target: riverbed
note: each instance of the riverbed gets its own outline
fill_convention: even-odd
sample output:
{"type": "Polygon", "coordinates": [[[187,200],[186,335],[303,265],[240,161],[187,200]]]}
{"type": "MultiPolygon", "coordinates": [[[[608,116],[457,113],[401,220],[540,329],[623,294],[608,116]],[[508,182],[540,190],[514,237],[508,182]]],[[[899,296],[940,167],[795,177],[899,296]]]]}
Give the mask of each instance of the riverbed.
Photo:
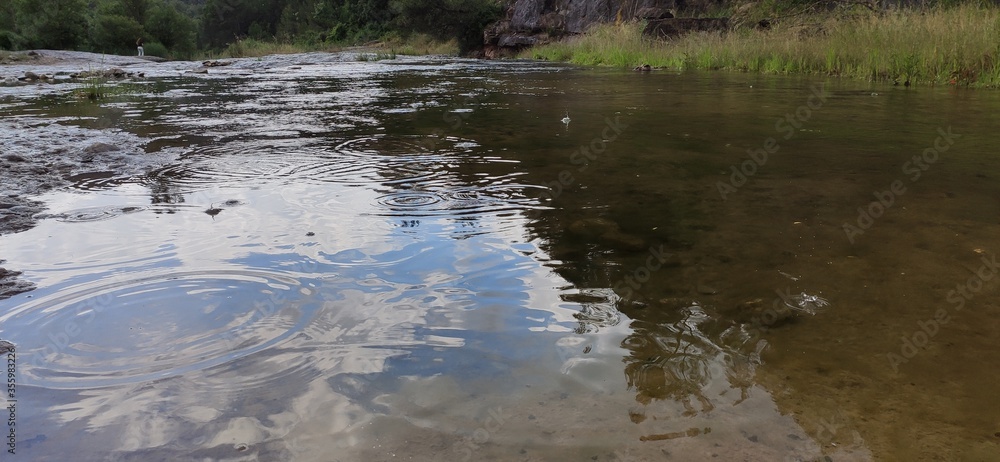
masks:
{"type": "Polygon", "coordinates": [[[826,77],[774,77],[740,73],[608,70],[532,62],[401,56],[374,62],[343,51],[198,63],[52,54],[49,61],[0,66],[0,78],[49,73],[54,79],[0,85],[0,165],[3,199],[0,257],[18,285],[0,304],[0,337],[16,345],[17,453],[30,460],[236,460],[993,460],[1000,449],[1000,399],[996,394],[1000,309],[996,301],[1000,223],[999,94],[984,89],[878,86],[826,77]],[[67,74],[114,66],[132,76],[98,81],[105,97],[87,97],[96,82],[67,74]]]}

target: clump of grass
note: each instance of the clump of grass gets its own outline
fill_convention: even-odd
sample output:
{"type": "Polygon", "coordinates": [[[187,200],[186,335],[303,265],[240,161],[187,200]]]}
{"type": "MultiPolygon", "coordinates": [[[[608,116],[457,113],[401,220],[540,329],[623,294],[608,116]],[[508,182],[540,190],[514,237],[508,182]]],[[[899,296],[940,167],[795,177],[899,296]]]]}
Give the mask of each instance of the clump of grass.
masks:
{"type": "Polygon", "coordinates": [[[356,61],[374,61],[389,60],[396,59],[397,56],[395,50],[384,51],[380,50],[373,53],[360,53],[356,55],[356,61]]]}
{"type": "MultiPolygon", "coordinates": [[[[358,61],[375,61],[387,59],[394,59],[399,55],[457,55],[459,47],[456,40],[442,42],[424,34],[413,34],[404,38],[396,34],[388,34],[380,41],[369,43],[364,47],[378,50],[371,52],[360,52],[355,56],[358,61]]],[[[231,43],[224,50],[200,54],[197,59],[206,60],[229,58],[250,58],[278,54],[291,54],[315,51],[335,52],[343,50],[346,45],[326,42],[300,42],[294,43],[244,38],[231,43]]]]}
{"type": "Polygon", "coordinates": [[[93,75],[86,78],[83,85],[78,91],[79,96],[94,101],[118,96],[135,95],[143,92],[145,88],[140,85],[134,83],[128,82],[119,83],[115,85],[109,85],[109,78],[101,75],[93,75]]]}
{"type": "Polygon", "coordinates": [[[629,67],[647,63],[653,66],[683,69],[721,69],[767,73],[817,73],[871,80],[937,84],[958,84],[995,87],[1000,85],[1000,9],[992,6],[961,5],[956,7],[917,11],[897,10],[885,12],[856,11],[825,16],[802,16],[779,22],[769,30],[741,28],[725,33],[695,33],[669,41],[650,40],[642,35],[643,24],[599,25],[586,35],[528,50],[521,56],[531,58],[573,62],[578,64],[629,67]]]}
{"type": "MultiPolygon", "coordinates": [[[[84,84],[79,91],[80,96],[94,101],[106,97],[108,93],[108,87],[107,85],[108,77],[104,75],[104,71],[96,71],[89,65],[84,84]]],[[[104,62],[102,57],[102,67],[104,62]]]]}
{"type": "Polygon", "coordinates": [[[131,95],[142,93],[145,89],[142,85],[132,82],[120,82],[114,85],[108,83],[116,78],[111,69],[104,68],[102,58],[102,67],[95,71],[92,66],[88,68],[88,72],[83,73],[84,77],[83,84],[76,92],[79,97],[96,101],[114,96],[131,95]]]}
{"type": "Polygon", "coordinates": [[[439,41],[425,34],[413,34],[406,37],[394,36],[385,37],[384,45],[390,47],[395,50],[398,54],[411,56],[418,55],[444,55],[455,56],[459,54],[459,46],[457,40],[439,41]]]}
{"type": "Polygon", "coordinates": [[[85,98],[95,101],[106,97],[108,93],[107,91],[106,78],[97,76],[87,77],[83,86],[80,91],[80,95],[85,98]]]}
{"type": "Polygon", "coordinates": [[[239,58],[258,57],[276,54],[288,54],[301,53],[314,50],[310,48],[299,44],[271,41],[264,41],[251,38],[237,40],[230,44],[218,55],[211,58],[239,58]]]}

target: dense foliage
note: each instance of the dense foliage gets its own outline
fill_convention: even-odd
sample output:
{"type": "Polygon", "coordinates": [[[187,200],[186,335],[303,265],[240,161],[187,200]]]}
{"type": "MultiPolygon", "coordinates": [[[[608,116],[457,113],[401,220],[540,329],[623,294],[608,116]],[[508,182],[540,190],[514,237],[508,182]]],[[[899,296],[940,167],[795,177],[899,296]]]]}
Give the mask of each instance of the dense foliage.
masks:
{"type": "Polygon", "coordinates": [[[0,48],[9,50],[39,48],[74,49],[123,54],[134,53],[136,40],[143,37],[147,55],[188,57],[198,50],[223,48],[234,41],[247,38],[310,45],[362,43],[390,36],[405,36],[414,32],[427,33],[439,39],[457,39],[462,48],[469,49],[481,44],[483,28],[500,14],[499,0],[5,0],[0,2],[0,48]]]}

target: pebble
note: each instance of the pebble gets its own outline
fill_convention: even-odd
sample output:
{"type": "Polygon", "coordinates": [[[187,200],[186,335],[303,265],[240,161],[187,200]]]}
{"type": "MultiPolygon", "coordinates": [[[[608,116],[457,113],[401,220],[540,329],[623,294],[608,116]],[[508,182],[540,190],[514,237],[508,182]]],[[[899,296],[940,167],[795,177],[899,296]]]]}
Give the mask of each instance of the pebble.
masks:
{"type": "Polygon", "coordinates": [[[699,294],[706,295],[715,295],[719,293],[718,290],[708,285],[699,283],[696,289],[699,294]]]}

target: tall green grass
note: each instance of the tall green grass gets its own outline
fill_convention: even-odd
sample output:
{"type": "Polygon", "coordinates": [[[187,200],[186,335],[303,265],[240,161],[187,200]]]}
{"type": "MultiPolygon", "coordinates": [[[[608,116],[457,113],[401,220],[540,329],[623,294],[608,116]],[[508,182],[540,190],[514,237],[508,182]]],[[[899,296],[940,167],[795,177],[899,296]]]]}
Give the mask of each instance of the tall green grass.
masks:
{"type": "Polygon", "coordinates": [[[380,50],[373,52],[367,52],[358,53],[355,58],[358,61],[372,61],[391,60],[396,59],[397,55],[395,51],[390,49],[389,51],[384,51],[380,50]]]}
{"type": "Polygon", "coordinates": [[[269,41],[248,38],[235,41],[231,43],[219,53],[215,54],[208,54],[202,57],[207,59],[224,58],[239,58],[258,57],[276,54],[290,54],[301,53],[309,51],[316,51],[316,47],[309,47],[298,44],[275,41],[269,41]]]}
{"type": "Polygon", "coordinates": [[[439,54],[458,55],[458,43],[454,40],[443,42],[421,34],[414,34],[404,38],[397,35],[386,35],[382,41],[369,43],[362,47],[350,47],[346,44],[328,43],[294,43],[246,38],[230,43],[225,49],[216,52],[201,54],[200,59],[240,58],[259,57],[277,54],[291,54],[315,51],[335,52],[347,49],[362,49],[355,57],[360,61],[394,59],[397,55],[420,55],[439,54]]]}
{"type": "Polygon", "coordinates": [[[919,11],[861,12],[781,21],[768,30],[741,28],[725,33],[696,33],[668,41],[653,40],[642,36],[643,25],[638,23],[610,24],[596,27],[585,35],[527,50],[522,57],[572,62],[579,64],[630,67],[642,64],[679,69],[720,69],[767,73],[811,73],[835,75],[875,81],[892,81],[931,84],[954,84],[1000,87],[1000,11],[997,7],[962,5],[956,7],[919,11]]]}

